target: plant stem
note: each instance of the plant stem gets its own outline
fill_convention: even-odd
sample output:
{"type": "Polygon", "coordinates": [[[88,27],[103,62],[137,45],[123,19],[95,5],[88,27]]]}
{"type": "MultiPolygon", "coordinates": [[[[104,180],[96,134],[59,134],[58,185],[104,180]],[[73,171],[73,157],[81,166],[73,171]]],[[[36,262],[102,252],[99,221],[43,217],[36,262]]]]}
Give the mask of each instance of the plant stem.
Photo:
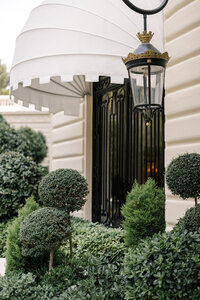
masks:
{"type": "Polygon", "coordinates": [[[197,197],[195,197],[195,206],[197,206],[197,197]]]}
{"type": "MultiPolygon", "coordinates": [[[[72,234],[71,232],[69,237],[70,251],[70,255],[73,256],[73,252],[72,243],[72,234]]],[[[71,221],[69,216],[69,220],[68,223],[71,228],[71,221]]]]}
{"type": "Polygon", "coordinates": [[[53,262],[54,254],[55,249],[53,247],[50,251],[49,265],[49,274],[53,266],[53,262]]]}

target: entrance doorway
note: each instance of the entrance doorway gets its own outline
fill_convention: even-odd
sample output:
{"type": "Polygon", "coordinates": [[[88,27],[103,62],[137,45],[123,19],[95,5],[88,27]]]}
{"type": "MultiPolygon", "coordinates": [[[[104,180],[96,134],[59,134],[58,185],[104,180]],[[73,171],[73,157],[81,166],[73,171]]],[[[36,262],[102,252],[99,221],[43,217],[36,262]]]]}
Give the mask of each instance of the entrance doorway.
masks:
{"type": "Polygon", "coordinates": [[[93,161],[92,216],[92,221],[103,223],[110,226],[119,226],[122,218],[120,211],[121,207],[125,202],[126,196],[136,179],[140,184],[145,183],[149,176],[154,178],[160,187],[164,187],[164,111],[159,111],[154,115],[151,126],[146,126],[144,118],[140,112],[133,112],[131,89],[129,85],[129,80],[125,80],[124,85],[110,84],[110,77],[101,77],[98,83],[94,83],[93,96],[93,161]]]}

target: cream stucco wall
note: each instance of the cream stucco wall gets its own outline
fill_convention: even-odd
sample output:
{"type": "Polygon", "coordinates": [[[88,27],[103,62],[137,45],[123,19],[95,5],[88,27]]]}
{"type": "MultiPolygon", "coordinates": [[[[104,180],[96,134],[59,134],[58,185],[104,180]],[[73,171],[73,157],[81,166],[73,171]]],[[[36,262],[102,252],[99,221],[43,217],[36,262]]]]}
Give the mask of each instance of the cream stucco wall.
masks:
{"type": "Polygon", "coordinates": [[[91,96],[88,96],[81,102],[80,117],[65,116],[63,112],[58,113],[52,116],[52,151],[51,170],[55,170],[59,168],[70,168],[75,169],[81,173],[86,179],[89,185],[90,193],[86,204],[82,210],[76,213],[77,216],[89,219],[91,219],[91,192],[92,170],[92,100],[91,96]]]}
{"type": "MultiPolygon", "coordinates": [[[[190,153],[195,152],[200,153],[200,0],[170,0],[165,10],[165,36],[166,42],[165,47],[171,58],[167,69],[166,80],[166,91],[165,104],[166,120],[165,135],[166,140],[165,161],[166,168],[174,157],[187,152],[190,153]]],[[[166,194],[167,198],[166,207],[166,218],[169,228],[174,225],[179,217],[183,216],[186,209],[194,205],[194,200],[190,199],[186,200],[181,199],[172,195],[166,186],[166,194]]]]}

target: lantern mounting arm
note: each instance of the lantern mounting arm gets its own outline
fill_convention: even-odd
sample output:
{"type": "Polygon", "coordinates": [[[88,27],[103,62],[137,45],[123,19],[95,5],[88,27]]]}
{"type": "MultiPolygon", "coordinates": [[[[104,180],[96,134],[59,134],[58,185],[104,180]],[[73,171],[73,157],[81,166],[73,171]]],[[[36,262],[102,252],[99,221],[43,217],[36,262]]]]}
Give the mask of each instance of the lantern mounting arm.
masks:
{"type": "Polygon", "coordinates": [[[152,15],[158,13],[167,5],[168,1],[169,0],[163,0],[163,1],[160,5],[160,6],[154,9],[150,10],[148,10],[142,9],[136,6],[128,0],[122,0],[128,7],[138,13],[143,15],[144,21],[144,29],[145,33],[147,30],[147,15],[152,15]]]}

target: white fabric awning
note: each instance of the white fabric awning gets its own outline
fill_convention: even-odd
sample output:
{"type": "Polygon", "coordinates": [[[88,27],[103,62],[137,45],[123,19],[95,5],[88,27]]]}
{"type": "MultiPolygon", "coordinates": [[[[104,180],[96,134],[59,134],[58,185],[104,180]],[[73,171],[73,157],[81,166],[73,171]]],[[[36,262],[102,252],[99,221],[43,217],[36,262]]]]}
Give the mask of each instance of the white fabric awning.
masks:
{"type": "MultiPolygon", "coordinates": [[[[121,58],[125,57],[137,47],[139,42],[136,36],[136,33],[143,30],[143,20],[141,15],[135,13],[126,6],[122,0],[46,0],[32,11],[22,31],[16,41],[16,47],[12,66],[10,74],[11,94],[17,99],[21,100],[25,106],[33,103],[38,110],[42,107],[49,107],[51,113],[55,113],[64,110],[65,114],[79,115],[79,103],[82,98],[89,93],[90,88],[89,83],[94,82],[99,80],[99,76],[111,76],[111,83],[123,83],[124,79],[128,76],[126,68],[121,58]]],[[[149,28],[155,33],[152,42],[158,49],[163,50],[163,19],[161,14],[149,17],[148,24],[149,28]]],[[[149,0],[134,0],[134,4],[139,6],[144,5],[148,9],[152,8],[149,0]]],[[[153,0],[154,6],[159,4],[161,0],[153,0]]]]}

